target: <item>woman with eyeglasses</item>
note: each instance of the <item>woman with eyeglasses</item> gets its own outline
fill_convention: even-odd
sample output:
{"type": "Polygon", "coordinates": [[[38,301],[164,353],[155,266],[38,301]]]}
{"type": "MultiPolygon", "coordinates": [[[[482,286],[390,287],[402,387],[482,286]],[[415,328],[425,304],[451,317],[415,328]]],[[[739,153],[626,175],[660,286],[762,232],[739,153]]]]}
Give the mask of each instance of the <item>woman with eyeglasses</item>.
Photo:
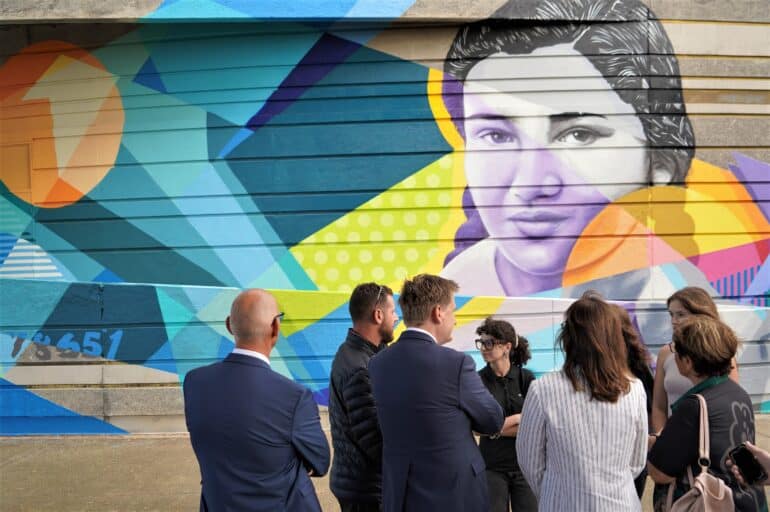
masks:
{"type": "MultiPolygon", "coordinates": [[[[709,458],[703,462],[711,474],[723,480],[732,490],[735,510],[740,512],[767,510],[766,498],[761,486],[741,487],[726,464],[730,451],[742,442],[755,440],[755,421],[750,397],[744,389],[728,377],[739,342],[734,332],[717,318],[707,315],[690,315],[677,323],[669,349],[680,374],[690,382],[690,388],[671,405],[672,413],[649,453],[648,470],[650,477],[667,491],[670,484],[674,485],[673,497],[674,502],[690,488],[690,472],[694,478],[700,473],[699,440],[701,406],[696,395],[701,395],[707,404],[709,458]]],[[[666,510],[666,499],[654,501],[654,511],[659,512],[666,510]]]]}
{"type": "Polygon", "coordinates": [[[612,307],[594,292],[588,292],[568,307],[557,342],[563,350],[565,361],[561,370],[544,375],[531,385],[523,408],[516,446],[520,467],[538,501],[540,511],[590,511],[599,512],[642,511],[633,480],[642,470],[645,463],[648,422],[642,383],[629,371],[620,318],[612,307]]]}
{"type": "Polygon", "coordinates": [[[531,358],[527,339],[517,335],[513,326],[506,321],[489,317],[475,330],[479,337],[476,341],[476,345],[487,364],[479,373],[481,380],[503,409],[505,416],[505,421],[501,432],[493,436],[481,436],[480,449],[486,465],[486,472],[489,489],[491,512],[505,512],[509,510],[525,512],[537,510],[537,501],[522,474],[518,464],[516,452],[516,436],[521,417],[522,406],[531,382],[535,379],[534,374],[522,366],[531,358]]]}

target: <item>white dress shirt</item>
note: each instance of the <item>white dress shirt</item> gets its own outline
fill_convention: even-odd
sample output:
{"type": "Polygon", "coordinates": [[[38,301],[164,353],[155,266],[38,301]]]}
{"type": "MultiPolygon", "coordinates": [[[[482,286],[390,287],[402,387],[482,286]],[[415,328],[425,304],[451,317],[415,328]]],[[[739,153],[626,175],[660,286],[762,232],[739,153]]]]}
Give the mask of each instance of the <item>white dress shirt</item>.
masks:
{"type": "Polygon", "coordinates": [[[264,354],[254,351],[235,347],[232,351],[232,353],[240,354],[256,358],[261,360],[270,365],[269,358],[264,355],[264,354]]]}

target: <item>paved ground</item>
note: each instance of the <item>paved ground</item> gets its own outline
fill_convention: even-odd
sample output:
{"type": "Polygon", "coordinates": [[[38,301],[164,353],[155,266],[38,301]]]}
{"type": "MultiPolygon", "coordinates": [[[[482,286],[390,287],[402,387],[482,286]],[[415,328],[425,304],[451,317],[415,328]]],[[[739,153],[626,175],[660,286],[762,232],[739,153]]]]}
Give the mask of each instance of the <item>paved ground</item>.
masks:
{"type": "MultiPolygon", "coordinates": [[[[188,511],[197,510],[200,481],[197,464],[186,435],[144,435],[123,436],[13,437],[0,438],[0,509],[4,511],[188,511]]],[[[339,511],[336,503],[328,490],[328,479],[315,479],[316,486],[324,511],[339,511]]],[[[770,450],[770,415],[758,416],[758,445],[770,450]]],[[[644,504],[645,511],[651,510],[649,489],[644,504]]]]}

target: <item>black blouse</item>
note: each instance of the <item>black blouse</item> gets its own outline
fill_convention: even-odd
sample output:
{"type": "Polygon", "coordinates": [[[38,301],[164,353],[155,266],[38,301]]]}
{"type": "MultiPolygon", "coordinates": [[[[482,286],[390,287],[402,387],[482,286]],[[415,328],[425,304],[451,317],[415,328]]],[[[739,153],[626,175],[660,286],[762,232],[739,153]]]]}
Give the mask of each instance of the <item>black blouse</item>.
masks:
{"type": "MultiPolygon", "coordinates": [[[[525,397],[530,384],[535,378],[531,371],[512,364],[508,374],[499,378],[488,365],[478,372],[483,383],[502,408],[505,417],[521,413],[525,397]]],[[[484,435],[480,441],[480,450],[485,461],[487,469],[504,472],[519,470],[515,446],[516,437],[501,437],[497,439],[491,439],[484,435]]]]}

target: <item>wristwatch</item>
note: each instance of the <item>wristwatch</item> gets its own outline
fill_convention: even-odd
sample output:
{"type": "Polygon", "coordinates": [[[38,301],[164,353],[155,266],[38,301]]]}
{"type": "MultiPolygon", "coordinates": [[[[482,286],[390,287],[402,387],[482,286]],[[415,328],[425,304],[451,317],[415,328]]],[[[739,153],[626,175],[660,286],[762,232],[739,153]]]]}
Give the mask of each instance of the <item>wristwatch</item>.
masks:
{"type": "Polygon", "coordinates": [[[497,433],[489,435],[489,437],[491,440],[495,440],[501,437],[502,433],[503,432],[497,432],[497,433]]]}

